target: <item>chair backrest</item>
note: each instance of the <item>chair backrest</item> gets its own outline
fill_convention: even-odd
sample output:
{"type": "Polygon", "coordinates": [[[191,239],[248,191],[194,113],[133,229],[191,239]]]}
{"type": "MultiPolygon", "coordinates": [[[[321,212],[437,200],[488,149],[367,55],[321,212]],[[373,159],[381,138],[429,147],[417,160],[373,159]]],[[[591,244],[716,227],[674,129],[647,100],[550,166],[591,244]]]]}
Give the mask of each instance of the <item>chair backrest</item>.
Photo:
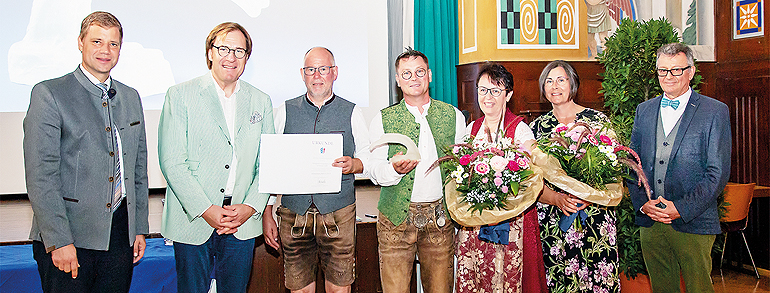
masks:
{"type": "Polygon", "coordinates": [[[745,219],[748,215],[749,207],[753,197],[753,193],[756,183],[742,184],[728,183],[725,189],[725,202],[731,204],[727,206],[725,216],[719,220],[723,222],[732,222],[745,219]]]}

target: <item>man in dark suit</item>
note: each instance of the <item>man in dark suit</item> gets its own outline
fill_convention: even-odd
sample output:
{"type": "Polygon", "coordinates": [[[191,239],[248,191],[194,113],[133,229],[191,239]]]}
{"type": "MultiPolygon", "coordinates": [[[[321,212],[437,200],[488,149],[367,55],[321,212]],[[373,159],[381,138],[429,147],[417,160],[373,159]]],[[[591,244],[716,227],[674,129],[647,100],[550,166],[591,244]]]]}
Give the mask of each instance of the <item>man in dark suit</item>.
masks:
{"type": "Polygon", "coordinates": [[[728,107],[723,103],[692,91],[689,84],[696,72],[691,49],[681,43],[672,43],[662,46],[657,52],[657,72],[664,95],[655,98],[640,104],[637,108],[631,139],[632,148],[639,154],[645,175],[651,183],[652,197],[648,198],[644,190],[632,182],[628,184],[634,206],[637,211],[636,223],[641,226],[642,249],[654,292],[679,292],[680,273],[683,278],[688,292],[714,292],[710,279],[711,263],[710,253],[716,234],[721,233],[717,206],[717,197],[724,188],[730,175],[731,137],[728,107]]]}
{"type": "Polygon", "coordinates": [[[33,88],[29,108],[24,121],[24,154],[27,190],[34,214],[30,237],[33,241],[33,252],[45,292],[128,292],[135,262],[143,257],[145,246],[145,236],[148,232],[147,150],[142,105],[137,91],[111,78],[110,71],[117,64],[123,35],[121,24],[111,13],[96,11],[83,20],[77,45],[82,53],[82,63],[73,72],[58,78],[41,82],[33,88]]]}

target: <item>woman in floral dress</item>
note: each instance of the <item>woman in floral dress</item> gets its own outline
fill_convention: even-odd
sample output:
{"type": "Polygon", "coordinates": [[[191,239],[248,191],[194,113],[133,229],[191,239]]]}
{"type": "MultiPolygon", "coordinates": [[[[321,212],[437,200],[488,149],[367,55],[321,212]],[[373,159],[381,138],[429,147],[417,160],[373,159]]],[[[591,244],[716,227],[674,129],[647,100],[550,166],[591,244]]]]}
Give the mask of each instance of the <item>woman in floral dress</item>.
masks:
{"type": "MultiPolygon", "coordinates": [[[[457,273],[456,292],[490,292],[508,293],[517,292],[547,292],[538,222],[534,205],[518,216],[496,225],[481,227],[460,227],[457,237],[457,273]],[[494,243],[478,239],[481,229],[505,228],[502,225],[509,226],[507,244],[494,243]]],[[[476,120],[468,126],[467,133],[475,136],[476,140],[498,139],[499,129],[503,129],[506,137],[530,150],[534,142],[534,135],[522,118],[509,111],[506,106],[512,95],[513,85],[512,75],[502,65],[491,63],[483,65],[477,80],[478,102],[485,116],[476,120]]]]}
{"type": "MultiPolygon", "coordinates": [[[[548,289],[553,293],[566,292],[619,292],[620,286],[618,278],[618,259],[616,237],[616,218],[614,209],[582,200],[573,195],[555,191],[555,187],[547,183],[538,201],[537,208],[548,289]],[[587,217],[578,224],[574,224],[565,232],[559,226],[560,217],[583,210],[587,217]]],[[[573,67],[566,62],[558,60],[550,63],[545,67],[539,78],[541,97],[551,102],[553,110],[537,118],[529,124],[537,139],[549,136],[559,123],[564,125],[578,121],[594,124],[607,122],[608,118],[601,112],[578,105],[574,101],[579,85],[579,78],[573,67]]]]}

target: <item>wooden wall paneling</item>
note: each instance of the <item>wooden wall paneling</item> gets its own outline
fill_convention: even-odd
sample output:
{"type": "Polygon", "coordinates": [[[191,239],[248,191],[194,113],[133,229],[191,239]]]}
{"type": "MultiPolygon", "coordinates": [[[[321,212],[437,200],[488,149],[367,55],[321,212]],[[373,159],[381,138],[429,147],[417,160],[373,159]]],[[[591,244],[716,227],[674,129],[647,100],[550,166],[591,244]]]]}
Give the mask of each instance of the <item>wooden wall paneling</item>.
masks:
{"type": "MultiPolygon", "coordinates": [[[[550,102],[540,100],[539,77],[542,70],[550,61],[501,61],[500,63],[514,76],[514,94],[507,106],[515,114],[524,116],[528,123],[538,116],[551,110],[550,102]]],[[[571,64],[579,74],[581,83],[576,101],[580,105],[600,110],[604,108],[602,95],[598,93],[601,88],[601,79],[597,74],[603,71],[603,67],[598,62],[590,61],[572,61],[571,64]]],[[[458,109],[471,111],[475,120],[483,115],[477,105],[477,94],[475,90],[475,83],[479,70],[484,63],[472,63],[457,66],[458,78],[458,102],[458,109]],[[470,88],[473,90],[462,90],[470,88]]]]}

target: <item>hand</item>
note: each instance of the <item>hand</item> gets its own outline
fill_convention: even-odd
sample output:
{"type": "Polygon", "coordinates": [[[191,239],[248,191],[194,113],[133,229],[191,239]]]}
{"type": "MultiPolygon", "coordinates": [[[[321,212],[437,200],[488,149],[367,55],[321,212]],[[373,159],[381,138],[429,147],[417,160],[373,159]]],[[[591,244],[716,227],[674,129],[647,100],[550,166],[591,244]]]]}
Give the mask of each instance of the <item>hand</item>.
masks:
{"type": "Polygon", "coordinates": [[[143,235],[136,235],[136,237],[135,241],[133,245],[133,263],[137,263],[143,256],[146,248],[146,243],[145,236],[143,235]]]}
{"type": "MultiPolygon", "coordinates": [[[[409,172],[416,167],[419,162],[418,160],[409,160],[405,159],[394,163],[392,163],[392,165],[395,171],[400,174],[405,174],[409,172]]],[[[403,155],[403,152],[399,152],[395,155],[403,155]]]]}
{"type": "MultiPolygon", "coordinates": [[[[237,216],[237,212],[231,210],[227,210],[219,206],[211,205],[202,215],[205,221],[212,227],[216,229],[218,234],[224,234],[230,232],[230,230],[235,229],[237,230],[238,225],[230,221],[225,221],[224,218],[227,217],[233,217],[237,216]]],[[[234,231],[230,233],[235,233],[234,231]]]]}
{"type": "Polygon", "coordinates": [[[265,243],[272,247],[276,250],[280,252],[280,241],[276,223],[273,217],[273,205],[267,205],[263,214],[262,222],[263,228],[263,232],[265,243]]]}
{"type": "MultiPolygon", "coordinates": [[[[670,224],[673,219],[671,217],[666,211],[670,209],[676,210],[672,202],[668,201],[662,203],[667,204],[666,209],[662,209],[656,206],[656,205],[664,200],[661,196],[658,198],[647,202],[641,207],[641,211],[653,220],[661,223],[670,224]]],[[[676,212],[676,213],[678,217],[678,212],[676,212]]]]}
{"type": "Polygon", "coordinates": [[[235,212],[235,216],[226,216],[221,220],[232,223],[236,226],[235,227],[223,232],[223,234],[232,234],[237,232],[237,228],[244,223],[256,212],[254,208],[244,204],[236,204],[234,205],[222,207],[226,210],[235,212]]]}
{"type": "Polygon", "coordinates": [[[560,193],[556,193],[559,195],[555,199],[555,205],[559,207],[565,215],[569,215],[579,211],[585,209],[590,203],[570,194],[560,193]]]}
{"type": "Polygon", "coordinates": [[[357,158],[352,158],[348,156],[342,156],[344,157],[337,158],[332,165],[334,167],[341,167],[343,174],[359,173],[363,173],[363,166],[361,160],[357,158]]]}
{"type": "Polygon", "coordinates": [[[77,257],[77,253],[74,244],[70,244],[56,249],[51,252],[51,256],[53,264],[60,270],[66,273],[71,273],[73,279],[77,278],[79,265],[77,257]]]}
{"type": "Polygon", "coordinates": [[[672,201],[669,201],[662,197],[659,197],[660,202],[661,202],[666,205],[666,208],[662,211],[666,214],[667,214],[672,221],[676,219],[681,218],[681,216],[678,211],[678,210],[672,201]]]}

